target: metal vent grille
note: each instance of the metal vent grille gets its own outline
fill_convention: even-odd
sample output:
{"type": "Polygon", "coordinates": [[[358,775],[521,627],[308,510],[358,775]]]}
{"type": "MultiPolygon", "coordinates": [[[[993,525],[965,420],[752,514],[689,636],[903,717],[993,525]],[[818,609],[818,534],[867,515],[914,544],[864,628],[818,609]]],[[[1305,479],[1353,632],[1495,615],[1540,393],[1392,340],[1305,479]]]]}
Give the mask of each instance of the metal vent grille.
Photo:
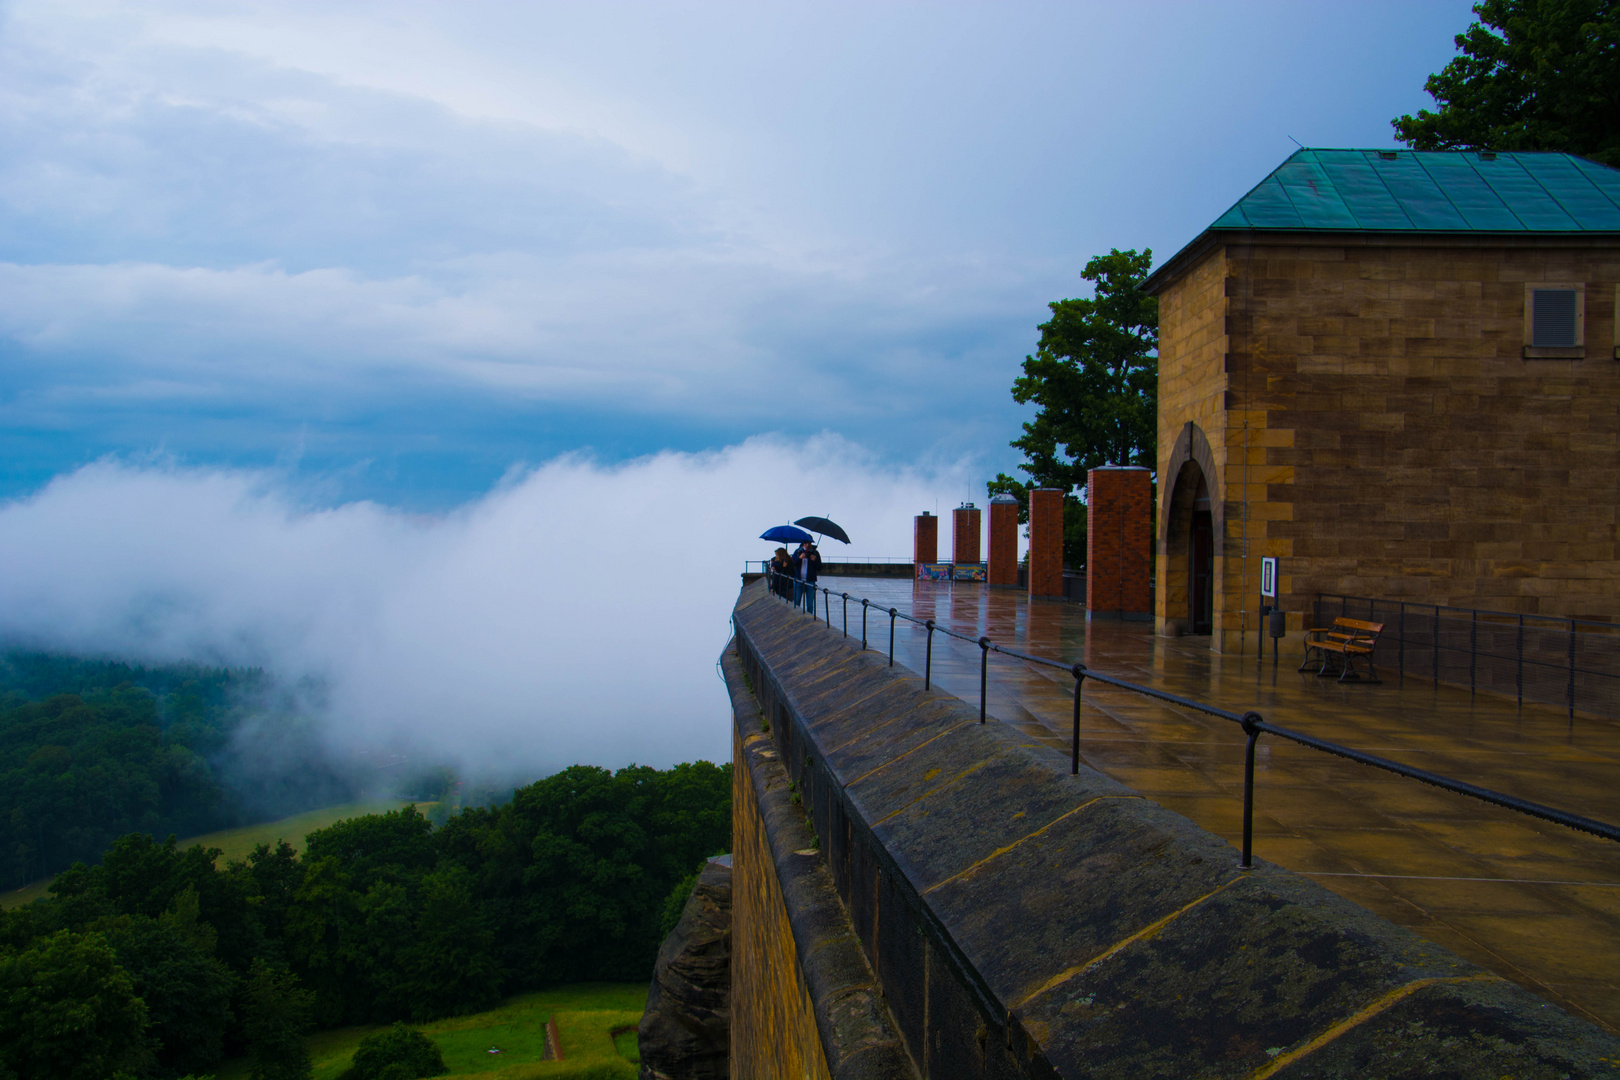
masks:
{"type": "Polygon", "coordinates": [[[1577,328],[1576,324],[1577,298],[1576,290],[1570,289],[1533,289],[1532,308],[1532,345],[1538,347],[1571,347],[1577,345],[1577,328]]]}

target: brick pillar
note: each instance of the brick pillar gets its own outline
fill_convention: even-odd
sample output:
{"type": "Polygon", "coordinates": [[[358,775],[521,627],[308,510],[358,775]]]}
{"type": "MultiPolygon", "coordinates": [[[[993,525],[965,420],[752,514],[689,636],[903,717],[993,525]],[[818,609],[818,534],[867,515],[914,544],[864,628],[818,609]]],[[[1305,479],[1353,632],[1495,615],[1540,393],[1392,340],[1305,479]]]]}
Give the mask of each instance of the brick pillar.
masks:
{"type": "Polygon", "coordinates": [[[1150,473],[1146,468],[1109,466],[1088,472],[1087,571],[1087,617],[1149,620],[1152,612],[1149,587],[1149,568],[1151,501],[1150,473]]]}
{"type": "Polygon", "coordinates": [[[938,518],[926,511],[914,518],[914,577],[922,563],[937,563],[938,537],[938,518]]]}
{"type": "Polygon", "coordinates": [[[972,504],[964,504],[953,511],[953,563],[957,565],[974,564],[981,562],[981,511],[972,504]]]}
{"type": "Polygon", "coordinates": [[[1030,539],[1028,581],[1029,596],[1060,596],[1062,591],[1063,491],[1050,488],[1033,489],[1029,494],[1029,533],[1030,539]]]}
{"type": "Polygon", "coordinates": [[[989,512],[990,520],[989,556],[987,571],[987,584],[1017,586],[1017,531],[1018,501],[1013,495],[1001,494],[991,499],[989,512]]]}

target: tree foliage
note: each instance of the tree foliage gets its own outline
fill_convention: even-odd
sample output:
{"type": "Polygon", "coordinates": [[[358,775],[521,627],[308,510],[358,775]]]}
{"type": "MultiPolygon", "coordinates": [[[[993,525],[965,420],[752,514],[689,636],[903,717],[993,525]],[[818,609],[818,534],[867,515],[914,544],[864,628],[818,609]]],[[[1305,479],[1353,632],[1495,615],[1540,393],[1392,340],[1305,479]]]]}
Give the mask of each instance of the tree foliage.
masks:
{"type": "Polygon", "coordinates": [[[251,1080],[308,1080],[312,1072],[311,1061],[304,1044],[304,1037],[314,1026],[314,995],[301,987],[298,977],[281,965],[259,958],[252,963],[243,993],[244,1031],[253,1062],[251,1080]]]}
{"type": "Polygon", "coordinates": [[[627,981],[647,976],[659,945],[663,903],[673,887],[710,856],[730,850],[730,767],[698,762],[663,771],[633,766],[614,773],[597,767],[574,766],[517,792],[511,803],[497,810],[458,814],[444,829],[447,854],[474,875],[474,890],[499,918],[495,953],[504,972],[526,972],[543,983],[593,979],[627,981]]]}
{"type": "Polygon", "coordinates": [[[0,888],[13,888],[51,875],[78,861],[92,862],[115,838],[130,833],[196,835],[247,821],[346,800],[349,784],[326,763],[312,758],[310,736],[295,723],[248,725],[259,714],[269,684],[262,672],[179,665],[156,668],[11,651],[0,655],[0,888]],[[254,760],[279,755],[283,765],[274,779],[242,765],[243,756],[254,760]]]}
{"type": "Polygon", "coordinates": [[[416,1080],[443,1075],[449,1071],[438,1046],[430,1037],[397,1021],[391,1028],[363,1038],[353,1056],[351,1067],[340,1076],[339,1080],[416,1080]]]}
{"type": "Polygon", "coordinates": [[[1482,0],[1472,8],[1478,19],[1454,39],[1459,53],[1441,72],[1430,76],[1424,87],[1440,107],[1393,119],[1398,138],[1417,150],[1467,149],[1513,151],[1566,151],[1620,167],[1620,4],[1613,0],[1482,0]]]}
{"type": "Polygon", "coordinates": [[[148,1053],[146,1038],[147,1010],[112,948],[99,933],[73,933],[63,929],[36,939],[15,953],[0,952],[0,1065],[20,1078],[49,1077],[64,1080],[105,1080],[116,1073],[139,1069],[148,1053]]]}
{"type": "Polygon", "coordinates": [[[1023,425],[1024,434],[1010,444],[1026,455],[1021,467],[1038,486],[1056,487],[1068,492],[1083,484],[1088,470],[1106,464],[1156,466],[1158,301],[1140,290],[1151,268],[1152,252],[1115,251],[1090,259],[1081,275],[1095,285],[1093,298],[1059,300],[1049,305],[1053,317],[1042,325],[1036,354],[1027,357],[1012,390],[1016,402],[1038,405],[1037,416],[1023,425]]]}
{"type": "Polygon", "coordinates": [[[131,977],[134,992],[146,1004],[157,1072],[172,1076],[207,1072],[222,1058],[225,1033],[231,1019],[231,999],[237,983],[233,972],[214,955],[217,933],[212,926],[200,920],[196,892],[188,887],[161,917],[123,916],[105,922],[104,931],[120,964],[131,977]]]}
{"type": "Polygon", "coordinates": [[[309,1075],[301,1041],[312,1019],[325,1026],[427,1019],[487,1009],[503,996],[561,981],[624,981],[650,978],[669,898],[707,856],[730,850],[730,767],[699,762],[668,769],[574,767],[518,790],[504,806],[463,811],[437,829],[414,808],[346,820],[309,834],[302,857],[286,843],[259,846],[247,859],[219,865],[220,851],[134,833],[116,839],[97,865],[75,864],[53,881],[50,898],[0,916],[0,1037],[6,1044],[0,1075],[129,1075],[157,1080],[212,1069],[225,1051],[250,1050],[261,1080],[288,1080],[309,1075]]]}

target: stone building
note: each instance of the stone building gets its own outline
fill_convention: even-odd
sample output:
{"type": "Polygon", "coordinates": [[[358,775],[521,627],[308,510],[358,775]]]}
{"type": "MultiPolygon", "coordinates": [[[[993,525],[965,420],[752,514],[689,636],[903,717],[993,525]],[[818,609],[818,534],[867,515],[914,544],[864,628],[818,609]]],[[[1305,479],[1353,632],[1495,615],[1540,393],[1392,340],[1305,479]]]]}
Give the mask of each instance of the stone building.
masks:
{"type": "Polygon", "coordinates": [[[1146,287],[1161,298],[1156,623],[1211,635],[1215,650],[1253,649],[1262,557],[1279,558],[1279,602],[1295,635],[1317,594],[1343,594],[1531,613],[1604,618],[1620,615],[1616,508],[1620,498],[1620,172],[1565,154],[1301,149],[1152,275],[1146,287]]]}

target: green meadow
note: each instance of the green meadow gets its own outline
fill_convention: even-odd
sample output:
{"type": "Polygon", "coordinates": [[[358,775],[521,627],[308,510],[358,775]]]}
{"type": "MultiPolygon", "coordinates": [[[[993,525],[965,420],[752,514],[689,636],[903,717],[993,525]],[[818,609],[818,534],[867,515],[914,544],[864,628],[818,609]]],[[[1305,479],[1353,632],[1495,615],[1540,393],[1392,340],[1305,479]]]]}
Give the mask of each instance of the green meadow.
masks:
{"type": "MultiPolygon", "coordinates": [[[[532,1078],[588,1080],[633,1080],[637,1074],[634,1028],[644,1010],[648,991],[647,984],[595,984],[570,985],[511,997],[493,1010],[416,1026],[438,1044],[452,1076],[478,1076],[493,1080],[525,1080],[532,1078]],[[545,1061],[546,1021],[555,1015],[563,1053],[562,1061],[545,1061]]],[[[365,1036],[384,1029],[386,1025],[343,1028],[319,1033],[307,1039],[315,1080],[335,1080],[350,1064],[355,1049],[365,1036]]],[[[245,1058],[225,1062],[217,1072],[217,1080],[247,1080],[251,1063],[245,1058]]]]}
{"type": "MultiPolygon", "coordinates": [[[[210,833],[182,839],[177,844],[183,849],[195,844],[222,849],[221,862],[245,858],[260,842],[274,847],[283,838],[302,854],[308,833],[324,828],[338,821],[368,814],[378,814],[408,806],[412,800],[384,800],[332,806],[279,820],[210,833]]],[[[14,908],[45,896],[51,879],[45,879],[0,895],[0,908],[14,908]]],[[[419,808],[425,813],[433,803],[418,803],[419,808]]]]}

